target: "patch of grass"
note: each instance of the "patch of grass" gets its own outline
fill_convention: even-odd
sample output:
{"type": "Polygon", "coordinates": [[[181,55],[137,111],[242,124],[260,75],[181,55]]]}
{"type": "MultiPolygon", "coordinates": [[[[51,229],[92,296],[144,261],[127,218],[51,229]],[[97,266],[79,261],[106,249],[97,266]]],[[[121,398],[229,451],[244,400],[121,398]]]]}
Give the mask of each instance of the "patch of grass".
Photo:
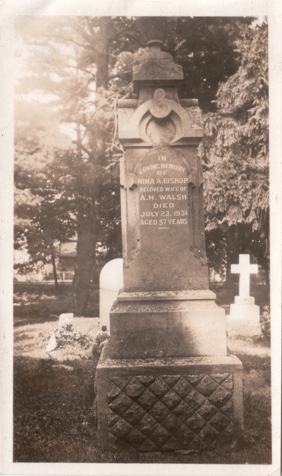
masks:
{"type": "Polygon", "coordinates": [[[85,439],[92,437],[94,432],[93,415],[94,390],[93,386],[95,369],[95,361],[82,362],[78,361],[66,362],[62,365],[53,360],[35,359],[24,357],[16,357],[14,365],[14,393],[15,397],[14,416],[14,461],[60,461],[61,455],[67,462],[69,457],[65,454],[71,446],[71,441],[80,438],[80,444],[84,445],[85,439]]]}
{"type": "MultiPolygon", "coordinates": [[[[51,321],[56,321],[61,313],[72,312],[71,293],[71,285],[60,283],[58,292],[56,293],[53,285],[33,283],[16,283],[14,286],[14,326],[51,321]]],[[[95,317],[99,315],[99,289],[93,286],[90,291],[90,296],[87,314],[89,316],[95,317]]]]}
{"type": "MultiPolygon", "coordinates": [[[[188,450],[184,452],[147,453],[127,452],[99,449],[97,439],[97,423],[94,408],[94,383],[97,358],[89,354],[82,357],[73,349],[62,349],[56,350],[48,355],[45,350],[48,336],[56,329],[59,312],[66,312],[68,293],[67,289],[57,296],[47,290],[41,293],[32,289],[26,290],[23,298],[17,297],[18,303],[15,321],[14,404],[14,462],[65,462],[189,464],[271,464],[271,438],[270,349],[268,340],[238,337],[228,338],[228,346],[233,354],[237,355],[243,364],[244,376],[244,432],[230,441],[226,441],[216,448],[200,451],[188,450]]],[[[75,323],[81,331],[94,338],[98,328],[98,320],[76,318],[75,323]]],[[[92,298],[97,306],[98,293],[97,289],[92,298]]],[[[231,301],[225,292],[225,307],[231,301]]]]}
{"type": "Polygon", "coordinates": [[[270,404],[269,399],[260,395],[253,396],[250,388],[246,388],[244,394],[245,418],[245,432],[237,438],[217,448],[203,451],[188,451],[184,454],[174,452],[160,453],[147,453],[106,451],[97,447],[97,428],[94,416],[94,382],[97,359],[68,361],[58,364],[55,360],[35,359],[19,357],[15,358],[14,377],[15,402],[14,411],[14,462],[85,462],[130,463],[216,464],[265,464],[271,462],[271,446],[270,404]]]}
{"type": "Polygon", "coordinates": [[[63,361],[68,358],[77,359],[82,359],[87,358],[90,349],[94,342],[99,326],[99,320],[91,318],[73,318],[73,328],[69,335],[69,339],[63,339],[61,343],[63,346],[58,345],[57,349],[47,355],[46,349],[49,339],[54,332],[59,333],[58,340],[58,344],[60,344],[60,335],[61,329],[58,328],[58,320],[49,322],[43,322],[26,325],[16,326],[14,332],[14,355],[18,357],[21,356],[30,357],[33,359],[51,359],[57,361],[63,361]],[[85,343],[86,340],[87,346],[81,344],[80,340],[85,343]],[[78,336],[79,343],[76,341],[78,336]]]}

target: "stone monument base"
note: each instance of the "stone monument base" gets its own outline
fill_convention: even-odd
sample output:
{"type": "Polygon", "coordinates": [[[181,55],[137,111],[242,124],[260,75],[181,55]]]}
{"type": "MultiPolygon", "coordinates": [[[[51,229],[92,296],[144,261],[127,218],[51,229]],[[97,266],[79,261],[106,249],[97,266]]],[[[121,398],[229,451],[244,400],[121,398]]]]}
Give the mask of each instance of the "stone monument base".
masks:
{"type": "Polygon", "coordinates": [[[199,291],[176,292],[121,292],[111,310],[110,318],[111,338],[111,345],[109,351],[109,357],[113,359],[135,359],[140,357],[147,358],[155,358],[211,355],[216,356],[226,355],[226,322],[224,310],[215,304],[215,294],[208,290],[197,290],[199,291]]]}
{"type": "Polygon", "coordinates": [[[230,319],[235,319],[256,320],[258,323],[260,320],[260,310],[259,306],[254,304],[255,302],[253,297],[243,298],[239,296],[235,296],[235,303],[230,305],[230,319]]]}
{"type": "Polygon", "coordinates": [[[97,398],[98,432],[99,445],[103,447],[113,447],[123,450],[135,450],[144,452],[157,451],[169,451],[181,449],[202,449],[215,445],[243,427],[242,364],[236,356],[226,356],[147,359],[109,359],[109,344],[106,344],[97,366],[95,386],[97,398]]]}
{"type": "Polygon", "coordinates": [[[258,337],[262,335],[261,329],[260,322],[254,319],[233,319],[227,316],[227,321],[226,328],[228,337],[247,337],[249,338],[258,337]]]}

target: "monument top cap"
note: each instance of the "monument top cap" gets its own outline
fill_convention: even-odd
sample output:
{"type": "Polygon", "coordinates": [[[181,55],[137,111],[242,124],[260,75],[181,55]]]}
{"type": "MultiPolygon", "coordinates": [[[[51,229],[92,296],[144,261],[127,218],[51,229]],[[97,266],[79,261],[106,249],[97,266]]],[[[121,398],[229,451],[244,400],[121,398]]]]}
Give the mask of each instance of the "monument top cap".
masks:
{"type": "Polygon", "coordinates": [[[171,83],[173,84],[184,79],[182,66],[181,66],[173,62],[172,56],[162,50],[164,43],[164,39],[166,35],[167,25],[167,18],[163,17],[138,17],[137,22],[147,46],[149,50],[142,54],[137,60],[133,69],[133,74],[134,90],[139,89],[140,85],[152,84],[152,82],[158,82],[159,86],[162,82],[167,85],[171,83]]]}

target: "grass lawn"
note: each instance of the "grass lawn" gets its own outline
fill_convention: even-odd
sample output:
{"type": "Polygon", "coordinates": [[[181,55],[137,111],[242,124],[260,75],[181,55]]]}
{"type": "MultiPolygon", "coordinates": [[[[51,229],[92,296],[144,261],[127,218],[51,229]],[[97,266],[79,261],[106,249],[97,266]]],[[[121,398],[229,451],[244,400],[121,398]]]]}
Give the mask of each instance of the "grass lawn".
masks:
{"type": "MultiPolygon", "coordinates": [[[[244,371],[244,432],[239,438],[235,438],[216,449],[210,449],[203,452],[191,450],[178,452],[156,453],[125,453],[99,449],[97,445],[97,432],[94,405],[94,381],[97,358],[92,356],[90,349],[80,348],[77,344],[59,349],[47,354],[45,350],[49,336],[56,327],[59,313],[68,311],[68,289],[63,289],[56,297],[50,289],[37,288],[15,288],[15,299],[14,378],[14,462],[84,462],[127,463],[232,464],[271,464],[271,424],[270,351],[268,339],[239,336],[228,337],[228,350],[239,357],[243,363],[244,371]]],[[[75,318],[75,326],[92,341],[98,329],[98,318],[75,318]]],[[[220,287],[217,291],[217,301],[227,310],[236,293],[220,287]]],[[[258,282],[251,291],[260,305],[268,304],[264,285],[258,282]]],[[[91,314],[97,317],[97,290],[93,290],[91,303],[92,307],[91,314]]]]}

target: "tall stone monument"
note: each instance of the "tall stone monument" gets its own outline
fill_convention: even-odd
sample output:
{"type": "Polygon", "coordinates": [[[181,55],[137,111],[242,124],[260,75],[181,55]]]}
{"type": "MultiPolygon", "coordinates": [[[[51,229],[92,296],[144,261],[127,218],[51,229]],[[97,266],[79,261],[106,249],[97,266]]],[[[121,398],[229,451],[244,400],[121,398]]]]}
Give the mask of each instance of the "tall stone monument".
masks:
{"type": "Polygon", "coordinates": [[[148,39],[148,51],[142,55],[133,69],[133,80],[138,99],[120,100],[118,106],[119,139],[126,151],[121,164],[121,195],[124,274],[124,286],[112,308],[110,318],[111,337],[100,358],[96,375],[97,406],[99,443],[103,446],[115,445],[120,448],[142,451],[165,451],[184,448],[203,448],[217,443],[235,428],[242,427],[243,412],[242,401],[242,364],[235,356],[227,356],[226,343],[225,312],[215,304],[215,295],[209,290],[208,273],[205,251],[202,168],[197,153],[197,147],[203,135],[200,110],[196,99],[178,99],[178,86],[183,78],[182,67],[173,62],[172,57],[163,51],[161,38],[157,36],[159,23],[147,17],[146,26],[152,32],[148,39]]]}

